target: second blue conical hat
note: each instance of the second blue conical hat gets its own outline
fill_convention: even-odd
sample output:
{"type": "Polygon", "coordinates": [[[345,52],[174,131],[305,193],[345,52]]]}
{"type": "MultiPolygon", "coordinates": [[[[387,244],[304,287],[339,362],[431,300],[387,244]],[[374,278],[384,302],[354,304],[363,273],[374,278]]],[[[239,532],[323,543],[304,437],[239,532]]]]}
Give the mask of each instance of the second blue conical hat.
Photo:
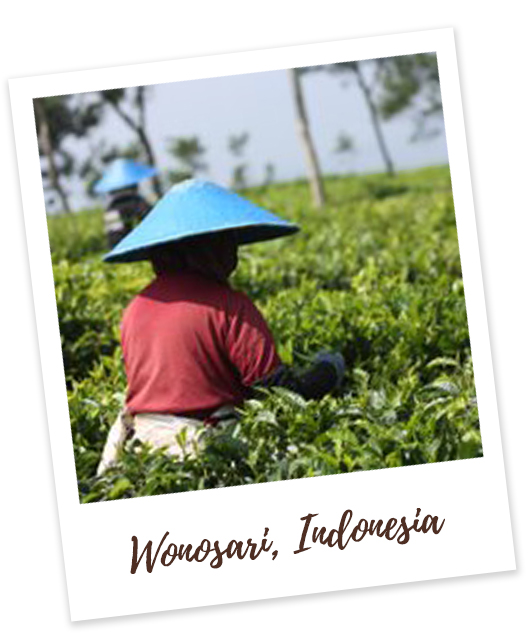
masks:
{"type": "Polygon", "coordinates": [[[185,239],[230,230],[234,231],[238,244],[245,244],[272,239],[297,232],[299,227],[255,205],[244,198],[214,183],[196,179],[191,179],[172,187],[141,222],[104,257],[105,262],[128,262],[149,259],[154,247],[185,239]]]}
{"type": "Polygon", "coordinates": [[[153,176],[158,172],[155,168],[141,164],[132,160],[123,158],[120,158],[113,161],[104,173],[102,177],[94,186],[94,191],[99,194],[115,191],[133,186],[146,179],[153,176]]]}

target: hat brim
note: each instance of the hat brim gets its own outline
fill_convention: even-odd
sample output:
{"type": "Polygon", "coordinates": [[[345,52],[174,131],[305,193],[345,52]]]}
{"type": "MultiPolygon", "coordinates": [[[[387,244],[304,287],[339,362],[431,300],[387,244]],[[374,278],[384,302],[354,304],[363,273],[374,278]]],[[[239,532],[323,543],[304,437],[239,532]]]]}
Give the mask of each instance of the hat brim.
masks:
{"type": "Polygon", "coordinates": [[[130,169],[131,174],[125,173],[121,173],[117,175],[113,174],[102,177],[93,187],[93,191],[97,194],[101,195],[106,194],[112,194],[113,192],[136,186],[142,182],[155,176],[158,172],[156,168],[143,166],[130,169]]]}
{"type": "Polygon", "coordinates": [[[267,241],[295,234],[301,229],[295,224],[283,224],[282,226],[274,223],[270,224],[264,224],[252,224],[248,226],[242,226],[235,228],[223,228],[218,230],[201,233],[193,233],[174,239],[166,239],[147,244],[137,249],[133,249],[126,250],[122,253],[114,250],[103,257],[103,260],[108,263],[127,263],[152,259],[151,258],[158,247],[166,246],[172,244],[178,244],[188,239],[200,237],[206,237],[212,235],[231,232],[235,238],[238,245],[242,245],[267,241]]]}

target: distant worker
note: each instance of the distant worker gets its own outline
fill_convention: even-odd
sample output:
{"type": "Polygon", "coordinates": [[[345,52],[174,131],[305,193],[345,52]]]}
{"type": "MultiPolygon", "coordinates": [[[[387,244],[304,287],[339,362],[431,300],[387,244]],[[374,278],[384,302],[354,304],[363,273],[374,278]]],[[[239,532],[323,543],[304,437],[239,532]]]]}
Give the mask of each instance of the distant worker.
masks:
{"type": "Polygon", "coordinates": [[[309,399],[320,398],[338,386],[344,375],[344,361],[340,353],[319,353],[309,370],[302,373],[282,364],[266,321],[249,298],[229,285],[228,278],[238,265],[238,245],[268,240],[298,232],[298,227],[260,208],[243,198],[213,183],[192,179],[174,186],[154,207],[147,217],[104,258],[107,262],[151,261],[156,277],[126,308],[121,327],[121,340],[128,388],[125,408],[111,429],[98,471],[102,472],[115,462],[119,449],[127,438],[133,437],[158,448],[167,447],[167,453],[182,457],[183,452],[175,437],[184,430],[188,450],[193,451],[201,426],[216,426],[235,418],[235,408],[254,395],[259,387],[283,386],[309,399]]]}
{"type": "Polygon", "coordinates": [[[110,199],[104,214],[104,226],[109,248],[112,248],[132,230],[144,217],[150,209],[150,204],[138,193],[138,184],[142,181],[151,177],[157,173],[156,169],[136,162],[132,160],[120,158],[113,161],[104,173],[102,177],[94,186],[94,192],[101,194],[108,194],[110,199]]]}

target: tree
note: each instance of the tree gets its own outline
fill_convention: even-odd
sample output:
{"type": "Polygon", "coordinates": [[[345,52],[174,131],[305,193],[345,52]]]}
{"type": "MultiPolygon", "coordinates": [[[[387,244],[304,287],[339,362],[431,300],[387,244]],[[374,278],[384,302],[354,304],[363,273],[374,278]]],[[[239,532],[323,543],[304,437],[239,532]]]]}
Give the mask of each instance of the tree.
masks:
{"type": "MultiPolygon", "coordinates": [[[[129,89],[115,89],[100,92],[102,99],[122,120],[135,134],[140,145],[143,151],[145,161],[156,169],[156,163],[155,154],[148,136],[146,121],[146,95],[147,87],[140,86],[129,89]]],[[[153,187],[158,197],[162,197],[163,191],[162,186],[159,178],[156,174],[152,179],[153,187]]]]}
{"type": "Polygon", "coordinates": [[[235,156],[240,157],[243,155],[246,146],[249,141],[249,133],[245,132],[239,134],[231,135],[229,138],[228,145],[229,149],[235,156]]]}
{"type": "Polygon", "coordinates": [[[232,188],[238,190],[246,188],[248,182],[247,177],[247,164],[239,164],[234,167],[233,171],[232,180],[232,188]]]}
{"type": "Polygon", "coordinates": [[[310,131],[300,78],[303,69],[288,69],[288,75],[295,109],[296,129],[299,136],[303,151],[309,177],[312,199],[313,203],[316,208],[321,208],[325,202],[325,196],[318,159],[313,143],[310,131]]]}
{"type": "Polygon", "coordinates": [[[369,59],[369,61],[356,61],[332,64],[327,66],[332,72],[350,74],[354,77],[367,105],[370,114],[371,120],[381,155],[385,164],[386,170],[389,175],[395,175],[395,170],[394,165],[386,143],[381,124],[374,83],[370,83],[362,67],[373,65],[377,62],[369,59]]]}
{"type": "Polygon", "coordinates": [[[378,77],[380,89],[377,99],[378,107],[383,119],[388,119],[407,109],[412,109],[414,113],[415,129],[412,140],[419,139],[439,133],[441,129],[427,129],[427,124],[442,115],[442,103],[436,53],[423,53],[413,55],[392,57],[376,60],[378,77]]]}
{"type": "Polygon", "coordinates": [[[275,167],[273,163],[269,162],[265,164],[264,170],[265,170],[263,186],[268,186],[274,182],[275,180],[275,167]]]}
{"type": "MultiPolygon", "coordinates": [[[[242,158],[245,152],[247,144],[249,141],[249,135],[246,131],[242,133],[229,136],[228,147],[231,153],[237,158],[242,158]]],[[[245,188],[247,184],[247,174],[248,164],[245,162],[240,162],[233,167],[232,182],[232,187],[237,190],[245,188]]]]}
{"type": "Polygon", "coordinates": [[[373,96],[371,87],[365,77],[360,63],[354,62],[352,68],[355,74],[359,86],[363,94],[370,113],[372,123],[380,150],[389,175],[394,175],[395,171],[391,156],[387,147],[381,125],[376,104],[373,96]]]}
{"type": "Polygon", "coordinates": [[[418,54],[371,60],[345,62],[319,67],[308,67],[308,71],[327,69],[333,72],[349,74],[355,79],[361,91],[368,108],[380,151],[388,173],[392,176],[395,171],[391,155],[388,149],[380,120],[386,121],[407,109],[413,109],[416,128],[411,140],[415,140],[439,133],[436,129],[427,130],[426,124],[442,111],[440,88],[436,54],[432,53],[418,54]]]}
{"type": "Polygon", "coordinates": [[[59,199],[64,212],[70,213],[71,209],[67,192],[63,184],[62,178],[72,176],[76,167],[75,160],[65,147],[65,141],[71,136],[79,138],[84,137],[89,129],[97,125],[100,121],[102,113],[101,104],[86,101],[83,96],[66,95],[40,98],[34,99],[34,111],[38,138],[39,154],[46,159],[46,168],[42,168],[43,182],[46,190],[51,190],[59,199]]]}
{"type": "Polygon", "coordinates": [[[169,170],[168,177],[171,183],[176,183],[188,178],[193,177],[196,173],[207,170],[207,165],[202,158],[206,151],[197,136],[191,137],[176,137],[168,139],[168,145],[167,150],[173,157],[177,159],[180,165],[179,170],[169,170]]]}
{"type": "Polygon", "coordinates": [[[338,135],[334,152],[342,157],[345,157],[356,152],[355,144],[353,138],[346,133],[342,131],[338,135]]]}

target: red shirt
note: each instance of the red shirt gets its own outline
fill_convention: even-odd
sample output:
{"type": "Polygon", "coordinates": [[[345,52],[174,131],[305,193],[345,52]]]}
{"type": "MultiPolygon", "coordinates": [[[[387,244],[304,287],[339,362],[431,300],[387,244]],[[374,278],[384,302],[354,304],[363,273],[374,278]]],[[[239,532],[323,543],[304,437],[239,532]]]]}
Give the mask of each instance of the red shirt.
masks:
{"type": "Polygon", "coordinates": [[[121,329],[121,338],[128,385],[127,406],[132,413],[153,412],[179,414],[215,409],[223,405],[239,405],[246,396],[246,388],[274,370],[280,363],[272,336],[262,315],[246,295],[199,274],[184,272],[160,275],[130,303],[124,314],[121,329]]]}

